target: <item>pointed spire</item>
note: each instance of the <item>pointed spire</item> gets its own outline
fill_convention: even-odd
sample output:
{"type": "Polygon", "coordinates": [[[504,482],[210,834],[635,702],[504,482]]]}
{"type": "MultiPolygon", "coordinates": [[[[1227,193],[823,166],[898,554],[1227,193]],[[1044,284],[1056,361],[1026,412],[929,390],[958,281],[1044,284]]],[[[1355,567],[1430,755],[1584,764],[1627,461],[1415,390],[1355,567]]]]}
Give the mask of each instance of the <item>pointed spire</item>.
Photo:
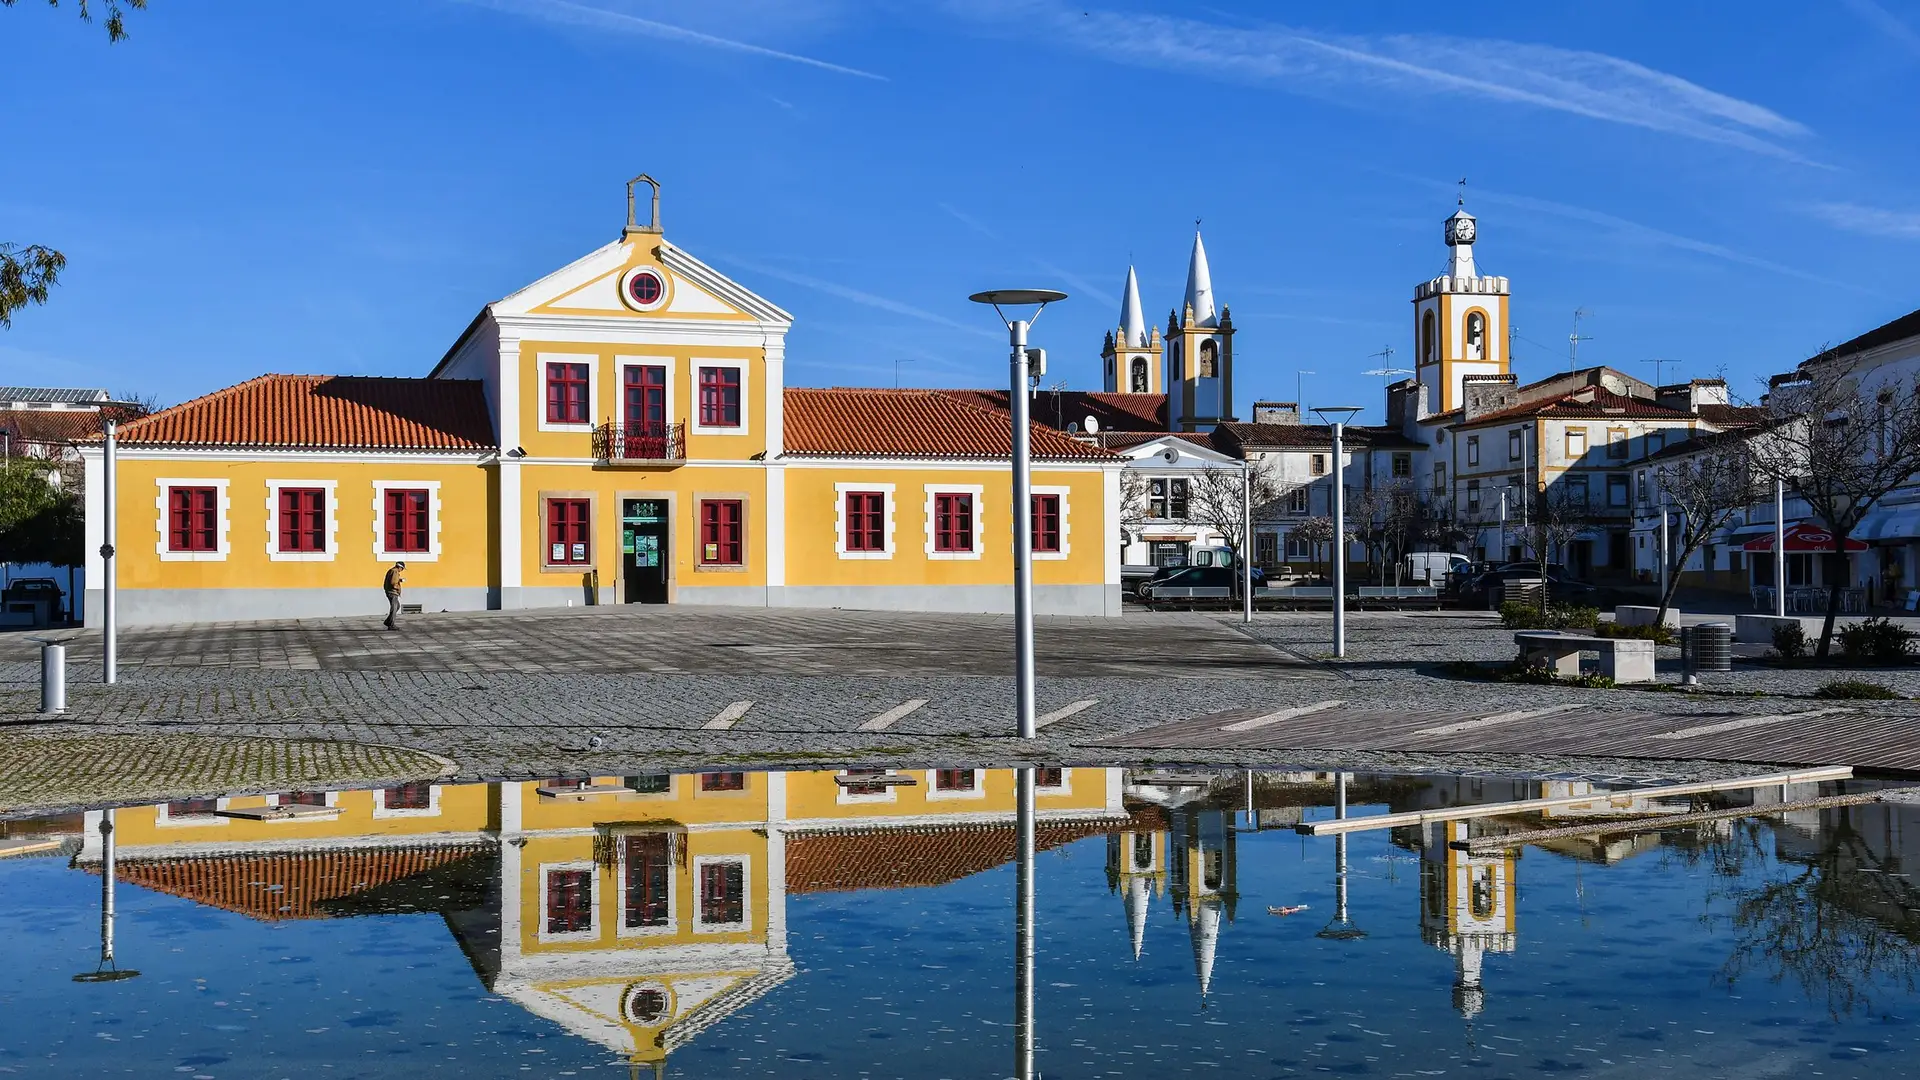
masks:
{"type": "Polygon", "coordinates": [[[1209,992],[1220,926],[1220,911],[1216,903],[1206,899],[1196,905],[1195,916],[1190,924],[1190,937],[1193,949],[1196,974],[1203,1000],[1209,992]]]}
{"type": "Polygon", "coordinates": [[[1149,912],[1149,882],[1142,876],[1133,876],[1127,881],[1126,912],[1133,957],[1136,961],[1140,959],[1143,949],[1145,928],[1149,912]]]}
{"type": "Polygon", "coordinates": [[[1208,261],[1197,222],[1184,301],[1198,325],[1211,327],[1217,325],[1216,311],[1208,261]]]}
{"type": "Polygon", "coordinates": [[[1121,313],[1120,330],[1124,345],[1128,347],[1143,347],[1147,345],[1149,333],[1143,314],[1134,267],[1130,265],[1127,275],[1121,313]]]}

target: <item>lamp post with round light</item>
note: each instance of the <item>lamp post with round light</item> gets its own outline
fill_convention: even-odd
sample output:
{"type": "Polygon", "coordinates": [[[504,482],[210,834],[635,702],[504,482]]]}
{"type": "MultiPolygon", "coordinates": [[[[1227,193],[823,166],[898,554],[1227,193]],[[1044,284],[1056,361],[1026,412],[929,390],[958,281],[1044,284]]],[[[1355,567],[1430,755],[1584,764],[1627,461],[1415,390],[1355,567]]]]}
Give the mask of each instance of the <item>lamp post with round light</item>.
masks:
{"type": "Polygon", "coordinates": [[[1065,299],[1067,294],[1055,290],[1011,289],[983,291],[969,296],[973,302],[992,305],[1009,330],[1010,366],[1011,461],[1014,545],[1014,605],[1018,734],[1025,739],[1035,737],[1033,613],[1032,609],[1032,528],[1029,399],[1032,378],[1044,374],[1044,352],[1037,351],[1038,365],[1032,364],[1027,343],[1028,329],[1048,304],[1065,299]],[[1010,319],[1003,308],[1024,308],[1030,306],[1035,309],[1026,318],[1010,319]]]}
{"type": "Polygon", "coordinates": [[[1334,658],[1345,658],[1345,626],[1344,597],[1347,555],[1345,533],[1344,462],[1343,442],[1344,428],[1361,409],[1357,407],[1321,407],[1314,410],[1331,427],[1333,476],[1332,497],[1333,531],[1332,547],[1334,658]]]}

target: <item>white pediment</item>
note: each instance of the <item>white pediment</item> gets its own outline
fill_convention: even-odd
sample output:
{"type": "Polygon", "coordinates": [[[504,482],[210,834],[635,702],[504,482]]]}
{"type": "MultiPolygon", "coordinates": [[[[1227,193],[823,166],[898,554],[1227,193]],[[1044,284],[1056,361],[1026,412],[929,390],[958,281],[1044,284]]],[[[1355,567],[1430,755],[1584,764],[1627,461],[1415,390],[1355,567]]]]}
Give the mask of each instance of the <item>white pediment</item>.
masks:
{"type": "Polygon", "coordinates": [[[565,317],[570,314],[644,318],[702,316],[745,318],[784,329],[793,319],[787,312],[653,234],[636,233],[602,247],[528,285],[491,305],[496,316],[565,317]],[[657,312],[637,313],[623,303],[618,292],[621,273],[633,264],[653,262],[654,255],[671,280],[671,296],[665,308],[657,312]]]}

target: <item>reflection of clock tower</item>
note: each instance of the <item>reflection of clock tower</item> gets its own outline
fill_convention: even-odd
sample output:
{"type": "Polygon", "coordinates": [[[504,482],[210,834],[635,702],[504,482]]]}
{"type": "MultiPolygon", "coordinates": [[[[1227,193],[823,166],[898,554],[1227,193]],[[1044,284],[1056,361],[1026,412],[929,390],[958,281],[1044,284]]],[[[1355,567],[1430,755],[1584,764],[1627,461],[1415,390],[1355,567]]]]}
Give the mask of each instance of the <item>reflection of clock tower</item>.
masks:
{"type": "Polygon", "coordinates": [[[1107,334],[1102,354],[1104,365],[1104,388],[1106,392],[1161,394],[1165,389],[1162,374],[1163,343],[1157,327],[1149,327],[1145,322],[1134,269],[1130,267],[1127,276],[1118,334],[1111,332],[1107,334]]]}
{"type": "Polygon", "coordinates": [[[1210,431],[1221,422],[1233,422],[1232,327],[1229,311],[1223,306],[1216,309],[1206,252],[1196,228],[1183,310],[1171,314],[1166,336],[1167,375],[1169,394],[1169,427],[1175,431],[1210,431]]]}
{"type": "Polygon", "coordinates": [[[1421,879],[1421,929],[1424,942],[1454,955],[1456,971],[1452,1004],[1469,1021],[1484,1009],[1483,962],[1488,953],[1514,953],[1516,946],[1515,856],[1511,850],[1489,855],[1475,855],[1453,846],[1469,839],[1468,822],[1454,821],[1426,825],[1422,840],[1421,879]]]}
{"type": "Polygon", "coordinates": [[[1413,296],[1416,370],[1429,413],[1447,412],[1462,406],[1464,378],[1469,375],[1495,375],[1508,373],[1508,278],[1478,275],[1472,249],[1477,237],[1477,220],[1462,207],[1445,222],[1445,241],[1451,251],[1447,272],[1417,286],[1413,296]]]}

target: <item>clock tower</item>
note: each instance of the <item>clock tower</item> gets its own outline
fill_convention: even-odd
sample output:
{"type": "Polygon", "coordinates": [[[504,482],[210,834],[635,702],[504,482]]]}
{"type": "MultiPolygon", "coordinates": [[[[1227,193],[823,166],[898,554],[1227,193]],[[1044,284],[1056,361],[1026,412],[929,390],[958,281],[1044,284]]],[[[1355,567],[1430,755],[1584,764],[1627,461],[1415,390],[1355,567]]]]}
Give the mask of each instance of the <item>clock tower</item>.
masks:
{"type": "Polygon", "coordinates": [[[1509,287],[1508,278],[1478,274],[1473,250],[1477,237],[1477,220],[1462,207],[1444,223],[1444,239],[1450,253],[1446,272],[1415,287],[1413,300],[1416,370],[1429,413],[1443,413],[1459,408],[1463,402],[1462,386],[1465,376],[1506,374],[1511,366],[1507,348],[1509,287]]]}

